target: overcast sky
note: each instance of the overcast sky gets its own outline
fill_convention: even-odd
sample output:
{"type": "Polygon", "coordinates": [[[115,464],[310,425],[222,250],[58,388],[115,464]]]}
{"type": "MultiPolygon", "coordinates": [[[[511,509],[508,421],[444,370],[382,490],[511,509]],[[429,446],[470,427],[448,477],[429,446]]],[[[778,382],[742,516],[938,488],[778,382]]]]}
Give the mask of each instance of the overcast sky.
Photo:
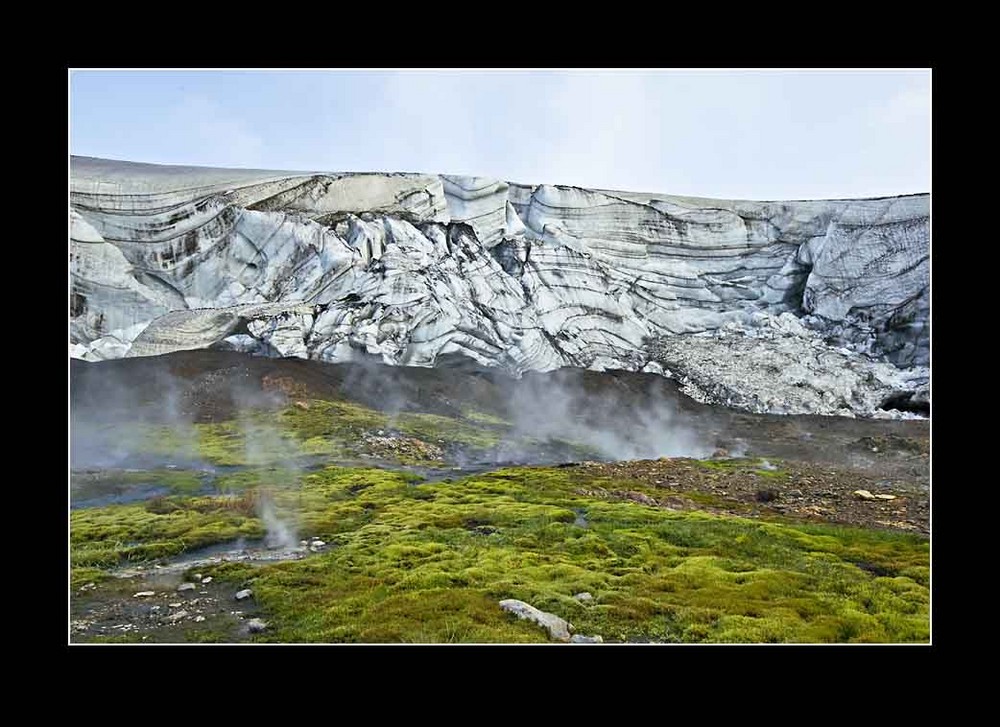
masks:
{"type": "Polygon", "coordinates": [[[404,171],[491,176],[517,182],[567,184],[597,188],[748,199],[791,199],[881,196],[930,191],[930,71],[581,71],[70,71],[70,137],[72,154],[157,163],[317,171],[404,171]]]}

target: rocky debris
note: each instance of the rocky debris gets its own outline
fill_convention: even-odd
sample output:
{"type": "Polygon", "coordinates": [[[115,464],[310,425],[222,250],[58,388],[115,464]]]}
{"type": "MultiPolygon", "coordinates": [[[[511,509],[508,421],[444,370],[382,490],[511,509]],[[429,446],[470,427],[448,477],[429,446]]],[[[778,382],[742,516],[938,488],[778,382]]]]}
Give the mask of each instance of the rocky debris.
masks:
{"type": "Polygon", "coordinates": [[[170,613],[166,618],[166,620],[172,623],[176,623],[189,615],[189,612],[186,610],[181,610],[170,613]]]}
{"type": "Polygon", "coordinates": [[[258,618],[252,618],[247,623],[247,629],[249,633],[260,633],[266,630],[268,626],[267,622],[258,618]]]}
{"type": "Polygon", "coordinates": [[[571,624],[557,615],[542,611],[522,601],[515,599],[506,599],[499,602],[500,607],[505,611],[515,614],[520,618],[532,621],[546,629],[552,638],[567,643],[571,637],[570,632],[573,628],[571,624]]]}
{"type": "Polygon", "coordinates": [[[776,317],[758,311],[740,323],[732,322],[716,330],[695,335],[658,336],[649,341],[650,356],[672,372],[683,392],[703,403],[724,405],[757,413],[834,415],[891,418],[920,418],[904,402],[929,380],[929,367],[920,365],[904,369],[843,348],[833,349],[825,341],[822,332],[794,325],[795,317],[787,311],[776,317]]]}
{"type": "Polygon", "coordinates": [[[206,617],[202,615],[197,615],[193,620],[196,622],[204,622],[206,619],[206,617]]]}
{"type": "Polygon", "coordinates": [[[310,551],[316,553],[314,552],[319,552],[325,548],[327,544],[323,541],[316,537],[312,537],[308,545],[310,551]]]}
{"type": "Polygon", "coordinates": [[[151,597],[156,595],[154,591],[141,591],[134,594],[133,595],[134,598],[142,598],[151,597]]]}
{"type": "Polygon", "coordinates": [[[892,434],[862,437],[851,444],[851,449],[876,452],[891,452],[904,454],[919,455],[928,453],[929,449],[924,443],[892,434]]]}
{"type": "Polygon", "coordinates": [[[583,602],[589,602],[595,600],[592,594],[588,592],[582,592],[574,595],[573,597],[577,600],[583,602]]]}
{"type": "Polygon", "coordinates": [[[213,580],[212,576],[208,576],[201,579],[201,583],[206,585],[211,583],[213,580]]]}
{"type": "Polygon", "coordinates": [[[196,585],[193,583],[182,583],[177,587],[176,592],[182,592],[193,591],[196,589],[196,585]]]}
{"type": "Polygon", "coordinates": [[[599,635],[589,636],[578,634],[574,634],[569,641],[572,643],[603,643],[603,638],[599,635]]]}
{"type": "Polygon", "coordinates": [[[79,589],[82,592],[90,591],[96,589],[96,583],[90,582],[82,585],[79,589]]]}
{"type": "Polygon", "coordinates": [[[401,434],[384,434],[384,430],[379,430],[377,434],[367,434],[362,437],[363,445],[369,453],[377,457],[392,459],[406,458],[429,461],[436,461],[444,459],[444,451],[442,447],[419,439],[401,434]]]}
{"type": "Polygon", "coordinates": [[[237,592],[234,597],[236,601],[240,601],[251,598],[253,595],[252,590],[248,589],[244,589],[237,592]]]}
{"type": "Polygon", "coordinates": [[[646,505],[655,507],[658,506],[658,502],[653,498],[643,493],[634,491],[629,491],[624,494],[626,499],[646,505]]]}
{"type": "Polygon", "coordinates": [[[202,574],[200,573],[193,573],[191,577],[191,581],[193,582],[197,582],[201,580],[202,578],[202,574]]]}
{"type": "MultiPolygon", "coordinates": [[[[582,464],[577,467],[582,479],[606,478],[612,481],[632,480],[638,485],[655,488],[657,507],[681,511],[702,510],[745,517],[771,513],[802,520],[832,522],[867,527],[889,527],[929,534],[929,495],[926,463],[923,459],[892,470],[891,481],[877,473],[892,463],[877,462],[875,472],[844,466],[833,468],[828,464],[781,461],[774,475],[762,477],[757,460],[733,461],[723,469],[701,465],[695,460],[676,458],[671,460],[643,460],[582,464]],[[883,492],[891,484],[895,494],[883,492]]],[[[612,490],[592,486],[575,488],[578,494],[602,499],[637,502],[629,490],[612,490]]]]}
{"type": "Polygon", "coordinates": [[[859,489],[851,493],[857,497],[857,498],[865,500],[877,500],[890,501],[896,499],[896,495],[883,493],[874,494],[868,490],[864,489],[859,489]]]}

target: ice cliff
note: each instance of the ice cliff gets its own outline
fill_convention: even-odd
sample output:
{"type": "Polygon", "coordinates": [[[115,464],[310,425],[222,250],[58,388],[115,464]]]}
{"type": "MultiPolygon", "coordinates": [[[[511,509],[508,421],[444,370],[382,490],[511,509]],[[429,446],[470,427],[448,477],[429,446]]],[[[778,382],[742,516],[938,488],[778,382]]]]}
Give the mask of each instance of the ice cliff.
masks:
{"type": "Polygon", "coordinates": [[[70,199],[71,355],[89,360],[152,355],[183,349],[227,347],[263,354],[340,361],[376,356],[393,365],[438,366],[470,361],[514,373],[567,366],[652,371],[678,377],[696,397],[761,411],[884,415],[883,408],[918,409],[926,403],[929,359],[929,195],[875,199],[768,202],[721,200],[512,183],[492,179],[441,175],[312,173],[178,167],[72,157],[70,199]]]}

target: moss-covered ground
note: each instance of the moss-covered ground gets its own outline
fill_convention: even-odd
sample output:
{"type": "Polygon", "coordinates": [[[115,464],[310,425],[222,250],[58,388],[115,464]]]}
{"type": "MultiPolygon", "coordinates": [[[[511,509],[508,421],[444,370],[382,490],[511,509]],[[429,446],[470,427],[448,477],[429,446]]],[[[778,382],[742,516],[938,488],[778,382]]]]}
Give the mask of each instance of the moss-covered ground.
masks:
{"type": "MultiPolygon", "coordinates": [[[[175,494],[141,503],[74,510],[71,514],[72,584],[94,583],[92,594],[113,587],[108,574],[123,564],[169,556],[209,544],[265,534],[258,504],[265,495],[303,537],[317,536],[329,546],[301,560],[258,565],[231,562],[201,570],[235,589],[249,586],[270,628],[253,640],[281,642],[546,642],[548,633],[503,612],[496,602],[513,597],[566,618],[580,634],[599,634],[607,641],[705,642],[926,642],[929,638],[929,541],[906,532],[790,522],[769,522],[694,510],[679,511],[599,494],[612,488],[655,494],[655,489],[622,476],[609,480],[583,468],[517,467],[435,483],[389,469],[330,466],[306,473],[275,464],[288,443],[312,452],[342,446],[351,436],[385,424],[370,410],[337,409],[337,417],[316,402],[282,411],[285,434],[272,443],[273,461],[257,452],[259,468],[230,474],[223,495],[175,494]],[[584,590],[595,597],[585,603],[573,597],[584,590]]],[[[459,420],[425,415],[397,418],[393,426],[411,436],[489,446],[492,421],[459,420]]],[[[203,456],[218,462],[246,462],[246,448],[235,425],[206,425],[207,439],[198,445],[203,456]]]]}

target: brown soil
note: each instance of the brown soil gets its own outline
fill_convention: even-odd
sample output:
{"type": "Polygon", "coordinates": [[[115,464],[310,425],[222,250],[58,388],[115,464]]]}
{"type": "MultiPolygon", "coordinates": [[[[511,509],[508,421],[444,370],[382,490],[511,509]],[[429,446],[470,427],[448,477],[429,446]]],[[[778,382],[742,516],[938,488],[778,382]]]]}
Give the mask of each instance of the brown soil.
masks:
{"type": "Polygon", "coordinates": [[[769,462],[776,470],[765,469],[752,460],[726,460],[704,463],[683,458],[609,463],[586,462],[573,467],[589,478],[603,477],[640,483],[647,492],[638,492],[622,482],[621,487],[591,488],[584,494],[638,502],[652,506],[678,510],[697,510],[768,519],[838,523],[864,527],[906,530],[929,535],[929,491],[925,486],[906,477],[884,477],[885,472],[895,470],[890,464],[883,472],[791,461],[769,462]],[[893,495],[895,499],[865,499],[854,492],[865,489],[873,495],[893,495]]]}

